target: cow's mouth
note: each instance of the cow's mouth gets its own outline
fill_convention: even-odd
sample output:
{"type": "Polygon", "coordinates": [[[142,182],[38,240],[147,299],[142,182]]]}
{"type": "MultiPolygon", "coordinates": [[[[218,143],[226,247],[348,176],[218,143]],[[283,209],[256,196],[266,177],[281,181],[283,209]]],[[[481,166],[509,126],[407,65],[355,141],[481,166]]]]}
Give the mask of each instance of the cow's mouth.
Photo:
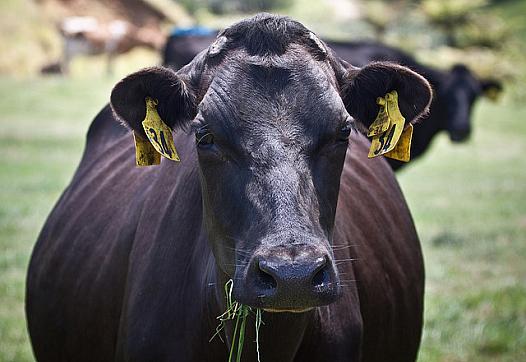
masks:
{"type": "Polygon", "coordinates": [[[452,142],[457,143],[461,143],[466,141],[469,139],[470,133],[469,131],[450,131],[449,133],[449,137],[452,142]]]}

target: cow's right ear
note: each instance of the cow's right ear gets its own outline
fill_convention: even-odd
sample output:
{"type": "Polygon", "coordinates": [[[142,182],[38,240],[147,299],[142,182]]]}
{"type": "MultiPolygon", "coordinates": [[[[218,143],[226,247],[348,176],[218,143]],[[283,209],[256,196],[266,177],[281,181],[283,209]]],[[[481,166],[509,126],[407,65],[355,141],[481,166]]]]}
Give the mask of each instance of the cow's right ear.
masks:
{"type": "Polygon", "coordinates": [[[114,112],[121,121],[129,128],[146,138],[142,123],[146,114],[146,96],[157,100],[157,110],[162,120],[172,129],[183,127],[188,122],[195,116],[196,108],[194,97],[187,81],[170,69],[162,67],[151,67],[139,71],[128,76],[115,85],[111,94],[111,105],[114,112]]]}

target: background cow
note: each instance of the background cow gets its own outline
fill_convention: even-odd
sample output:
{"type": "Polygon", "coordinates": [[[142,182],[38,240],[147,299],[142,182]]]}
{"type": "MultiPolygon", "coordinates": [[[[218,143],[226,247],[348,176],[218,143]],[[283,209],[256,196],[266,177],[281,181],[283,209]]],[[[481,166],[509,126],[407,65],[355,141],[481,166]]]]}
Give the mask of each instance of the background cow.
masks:
{"type": "MultiPolygon", "coordinates": [[[[452,142],[461,142],[467,140],[471,132],[471,114],[476,100],[481,96],[486,95],[490,96],[502,90],[502,85],[497,81],[489,79],[478,79],[465,65],[457,64],[448,71],[444,71],[423,65],[415,60],[412,56],[400,50],[380,43],[367,41],[359,42],[344,42],[328,41],[327,44],[342,58],[357,66],[363,66],[373,61],[393,61],[408,67],[425,76],[429,81],[434,91],[434,96],[430,111],[425,121],[415,127],[411,147],[411,158],[415,159],[422,155],[429,147],[433,138],[441,131],[447,131],[452,142]]],[[[402,167],[405,163],[392,159],[388,159],[389,164],[396,170],[402,167]]]]}
{"type": "Polygon", "coordinates": [[[181,68],[192,61],[197,54],[213,43],[216,38],[218,31],[204,27],[194,27],[182,28],[174,28],[166,41],[163,52],[163,64],[177,70],[181,68]]]}
{"type": "MultiPolygon", "coordinates": [[[[368,142],[360,133],[351,133],[357,121],[369,127],[378,112],[376,98],[397,89],[402,113],[412,123],[426,112],[432,97],[428,81],[408,69],[391,63],[375,63],[362,68],[344,67],[315,36],[300,24],[286,18],[263,14],[228,27],[213,45],[177,73],[168,68],[149,68],[130,75],[114,87],[110,105],[97,116],[89,130],[85,152],[72,181],[50,215],[35,246],[28,273],[26,307],[30,337],[38,361],[226,361],[233,327],[230,323],[222,333],[227,343],[210,339],[225,308],[224,284],[232,278],[234,298],[245,305],[265,310],[259,339],[262,361],[415,361],[422,328],[424,272],[419,242],[412,219],[391,169],[383,159],[367,159],[368,142]],[[141,140],[147,140],[143,125],[146,96],[157,99],[160,116],[176,133],[175,141],[182,161],[178,164],[164,159],[159,167],[135,168],[132,134],[119,124],[117,117],[141,140]]],[[[256,361],[253,328],[247,328],[243,360],[256,361]]]]}
{"type": "MultiPolygon", "coordinates": [[[[413,160],[421,156],[429,147],[434,137],[441,131],[447,131],[452,142],[461,142],[466,140],[471,132],[471,113],[476,100],[483,95],[487,95],[491,97],[502,90],[501,82],[489,79],[479,79],[465,66],[460,64],[453,67],[448,72],[426,66],[418,62],[410,55],[398,49],[376,42],[363,41],[359,42],[348,42],[326,41],[326,43],[339,57],[356,66],[364,66],[373,61],[392,61],[408,67],[425,76],[430,82],[434,91],[434,100],[426,120],[414,128],[411,150],[411,159],[413,160]]],[[[164,57],[164,64],[178,69],[190,60],[194,56],[214,41],[216,33],[187,37],[183,35],[169,38],[165,46],[164,57]]],[[[387,160],[395,171],[407,163],[392,159],[387,160]]]]}
{"type": "Polygon", "coordinates": [[[103,54],[107,56],[107,72],[111,74],[113,62],[116,56],[123,54],[137,47],[145,47],[154,50],[161,50],[164,40],[158,30],[154,27],[138,27],[125,20],[115,20],[107,22],[101,22],[93,17],[67,17],[59,24],[59,31],[62,37],[63,45],[63,52],[60,70],[65,73],[69,73],[69,65],[74,58],[80,55],[99,55],[103,54]]]}

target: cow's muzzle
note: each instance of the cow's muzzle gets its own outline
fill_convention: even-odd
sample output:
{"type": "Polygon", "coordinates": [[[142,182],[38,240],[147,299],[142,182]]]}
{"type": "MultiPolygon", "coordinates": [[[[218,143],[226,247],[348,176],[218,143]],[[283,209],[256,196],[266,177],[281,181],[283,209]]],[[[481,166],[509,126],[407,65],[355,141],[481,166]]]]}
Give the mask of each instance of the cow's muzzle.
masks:
{"type": "Polygon", "coordinates": [[[470,136],[472,130],[468,127],[463,127],[461,128],[457,128],[449,130],[449,136],[451,141],[454,142],[463,142],[468,140],[470,136]]]}
{"type": "Polygon", "coordinates": [[[341,293],[338,276],[332,258],[318,247],[310,245],[296,245],[292,246],[285,246],[269,247],[256,253],[249,264],[244,273],[236,273],[236,275],[243,274],[234,284],[234,297],[240,303],[274,312],[303,312],[315,307],[329,304],[335,301],[341,293]]]}

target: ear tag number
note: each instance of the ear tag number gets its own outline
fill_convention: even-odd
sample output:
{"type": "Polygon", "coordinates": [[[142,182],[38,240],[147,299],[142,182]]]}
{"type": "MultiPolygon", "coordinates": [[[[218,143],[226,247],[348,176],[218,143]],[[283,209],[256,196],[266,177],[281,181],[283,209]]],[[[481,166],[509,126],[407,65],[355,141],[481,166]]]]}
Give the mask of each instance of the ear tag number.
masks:
{"type": "Polygon", "coordinates": [[[161,155],[158,153],[149,141],[144,139],[141,135],[134,131],[133,134],[135,143],[136,155],[136,166],[145,166],[156,165],[160,164],[161,155]]]}
{"type": "Polygon", "coordinates": [[[401,161],[405,162],[409,162],[410,158],[410,150],[413,131],[413,125],[409,124],[403,131],[398,142],[393,150],[384,154],[384,156],[401,161]]]}
{"type": "Polygon", "coordinates": [[[398,95],[396,91],[391,91],[384,96],[386,97],[377,99],[377,103],[381,106],[377,119],[378,120],[380,116],[384,119],[383,113],[385,113],[387,117],[387,121],[384,120],[379,122],[375,126],[376,120],[372,124],[369,130],[369,134],[373,134],[371,145],[368,156],[370,158],[376,157],[382,155],[389,157],[388,153],[395,149],[404,130],[405,119],[400,112],[398,105],[398,95]],[[382,132],[381,131],[386,128],[386,130],[382,132]],[[384,125],[387,124],[387,129],[384,125]]]}
{"type": "Polygon", "coordinates": [[[389,128],[390,122],[386,104],[387,104],[386,98],[378,97],[376,101],[377,104],[380,105],[380,109],[375,120],[369,128],[368,137],[375,136],[382,134],[389,128]]]}
{"type": "Polygon", "coordinates": [[[146,115],[144,120],[142,123],[144,130],[151,144],[156,151],[163,156],[174,161],[180,161],[173,140],[171,129],[163,122],[158,113],[156,108],[158,101],[146,96],[145,100],[146,102],[146,115]]]}

